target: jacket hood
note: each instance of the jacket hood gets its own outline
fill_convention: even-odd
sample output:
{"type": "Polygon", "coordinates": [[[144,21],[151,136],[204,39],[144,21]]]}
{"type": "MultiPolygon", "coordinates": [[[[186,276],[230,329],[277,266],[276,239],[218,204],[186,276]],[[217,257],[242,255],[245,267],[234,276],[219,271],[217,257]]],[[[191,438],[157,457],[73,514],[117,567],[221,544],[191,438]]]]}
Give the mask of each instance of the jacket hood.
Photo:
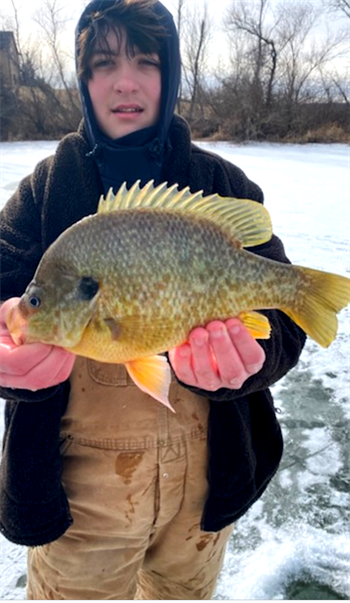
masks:
{"type": "MultiPolygon", "coordinates": [[[[178,35],[172,15],[159,0],[151,7],[159,19],[166,33],[161,43],[160,53],[161,65],[161,83],[162,87],[159,119],[157,125],[134,132],[116,140],[112,140],[102,133],[97,124],[87,86],[82,80],[78,79],[79,88],[85,125],[91,148],[91,153],[96,160],[106,188],[119,186],[123,181],[134,181],[139,178],[146,181],[152,178],[158,179],[165,152],[168,132],[174,113],[177,100],[180,80],[180,70],[181,64],[178,35]],[[120,175],[116,174],[115,165],[119,165],[120,175]],[[131,174],[129,166],[134,166],[131,174]]],[[[76,46],[76,66],[78,62],[79,50],[78,38],[81,32],[89,23],[91,13],[107,9],[125,0],[92,0],[84,10],[77,25],[75,34],[76,46]]]]}

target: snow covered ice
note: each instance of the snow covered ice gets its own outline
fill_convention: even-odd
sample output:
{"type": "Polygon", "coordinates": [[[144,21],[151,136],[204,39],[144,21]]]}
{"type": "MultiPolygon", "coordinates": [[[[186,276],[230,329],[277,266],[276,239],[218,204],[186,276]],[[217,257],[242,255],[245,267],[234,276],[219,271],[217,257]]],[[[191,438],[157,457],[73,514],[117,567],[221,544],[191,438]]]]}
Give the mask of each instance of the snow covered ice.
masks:
{"type": "MultiPolygon", "coordinates": [[[[214,598],[231,600],[302,599],[350,599],[350,471],[349,453],[350,385],[350,352],[349,311],[348,307],[339,314],[338,338],[326,351],[309,339],[297,366],[272,389],[284,435],[285,449],[280,469],[262,497],[237,524],[230,542],[214,598]]],[[[271,215],[275,233],[282,238],[288,256],[293,263],[350,276],[350,147],[343,145],[284,145],[264,143],[238,146],[227,143],[199,143],[205,148],[221,155],[242,168],[248,176],[264,189],[265,204],[271,215]]],[[[2,174],[0,186],[0,203],[4,204],[16,187],[20,179],[31,172],[39,160],[54,152],[56,142],[0,143],[2,174]]],[[[0,599],[25,599],[26,549],[10,543],[0,536],[1,557],[0,562],[0,599]]]]}

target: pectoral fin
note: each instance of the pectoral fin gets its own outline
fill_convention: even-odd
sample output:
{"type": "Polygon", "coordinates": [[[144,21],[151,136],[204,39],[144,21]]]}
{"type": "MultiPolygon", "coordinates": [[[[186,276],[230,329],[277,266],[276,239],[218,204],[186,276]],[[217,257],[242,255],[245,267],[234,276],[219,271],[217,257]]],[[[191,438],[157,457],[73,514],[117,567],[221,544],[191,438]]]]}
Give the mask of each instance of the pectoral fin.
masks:
{"type": "Polygon", "coordinates": [[[270,337],[271,327],[268,319],[262,314],[258,312],[253,311],[249,312],[241,312],[238,317],[248,330],[252,336],[256,339],[269,339],[270,337]]]}
{"type": "Polygon", "coordinates": [[[116,341],[119,339],[121,332],[121,326],[112,318],[106,318],[105,317],[104,322],[109,329],[110,331],[112,341],[116,341]]]}
{"type": "Polygon", "coordinates": [[[157,356],[148,357],[132,361],[125,364],[127,370],[131,378],[140,389],[168,407],[171,411],[175,412],[170,403],[168,397],[171,379],[171,373],[169,364],[164,356],[156,355],[157,356]]]}

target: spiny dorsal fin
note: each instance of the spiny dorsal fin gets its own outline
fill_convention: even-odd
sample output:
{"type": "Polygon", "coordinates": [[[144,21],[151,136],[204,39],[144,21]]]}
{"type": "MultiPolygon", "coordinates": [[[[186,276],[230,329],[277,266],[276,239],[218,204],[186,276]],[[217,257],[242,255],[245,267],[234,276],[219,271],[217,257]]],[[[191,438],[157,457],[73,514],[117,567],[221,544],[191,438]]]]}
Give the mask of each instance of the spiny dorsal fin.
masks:
{"type": "Polygon", "coordinates": [[[272,226],[268,211],[259,203],[246,199],[239,199],[231,197],[222,197],[217,194],[203,196],[203,191],[199,191],[193,194],[187,187],[179,191],[177,184],[168,187],[166,182],[154,187],[153,181],[149,181],[145,186],[140,189],[140,179],[128,190],[124,182],[115,196],[111,188],[106,197],[101,196],[98,208],[98,213],[106,213],[123,210],[144,209],[152,209],[180,213],[184,215],[194,215],[200,218],[205,218],[216,224],[244,247],[259,245],[269,240],[272,235],[272,226]]]}

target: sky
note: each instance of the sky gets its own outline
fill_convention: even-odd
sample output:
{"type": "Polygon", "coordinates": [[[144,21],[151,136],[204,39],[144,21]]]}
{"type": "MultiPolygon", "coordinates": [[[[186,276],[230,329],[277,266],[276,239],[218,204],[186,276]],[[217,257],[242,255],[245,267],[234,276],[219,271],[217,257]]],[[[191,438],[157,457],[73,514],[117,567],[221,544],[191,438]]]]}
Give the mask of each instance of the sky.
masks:
{"type": "MultiPolygon", "coordinates": [[[[20,31],[23,38],[22,45],[30,35],[30,42],[35,45],[36,36],[34,31],[38,30],[38,26],[33,20],[34,13],[42,4],[46,0],[5,0],[1,0],[0,27],[4,30],[4,17],[14,15],[12,3],[16,6],[20,22],[20,31]]],[[[64,8],[65,15],[69,15],[69,22],[65,27],[63,40],[67,53],[71,57],[72,71],[74,70],[73,54],[74,50],[74,28],[83,9],[87,4],[89,0],[57,0],[58,4],[64,8]]],[[[190,8],[201,7],[207,4],[210,16],[210,23],[217,27],[221,25],[226,9],[232,4],[232,0],[185,0],[185,5],[190,8]]],[[[216,68],[219,57],[223,63],[227,54],[224,36],[217,33],[210,46],[210,64],[216,68]]],[[[332,14],[332,18],[327,19],[327,26],[334,30],[349,23],[349,19],[332,14]]],[[[176,16],[178,0],[162,0],[169,10],[176,16]]],[[[297,0],[268,0],[271,7],[282,2],[286,8],[296,4],[297,0]]],[[[325,32],[325,23],[315,30],[318,41],[325,32]]],[[[324,0],[310,0],[313,6],[317,5],[321,8],[324,0]]],[[[337,61],[338,65],[344,65],[345,61],[337,61]]]]}
{"type": "MultiPolygon", "coordinates": [[[[1,7],[0,18],[3,20],[6,15],[14,16],[12,1],[16,4],[20,21],[20,30],[24,38],[30,35],[31,41],[35,38],[35,32],[39,27],[33,20],[34,13],[40,6],[44,0],[5,0],[1,0],[1,7]]],[[[59,4],[67,7],[65,13],[71,17],[66,27],[66,31],[64,37],[65,43],[70,54],[73,52],[74,36],[74,29],[81,13],[84,7],[88,4],[89,0],[58,0],[59,4]]],[[[205,0],[207,1],[211,17],[211,21],[219,25],[225,10],[230,5],[230,0],[205,0]]],[[[177,0],[162,0],[163,4],[171,11],[175,18],[176,12],[177,0]]],[[[203,0],[186,0],[186,3],[190,8],[203,5],[203,0]]],[[[216,44],[213,51],[216,57],[220,53],[220,49],[216,44]]],[[[1,29],[5,28],[0,25],[1,29]]]]}
{"type": "MultiPolygon", "coordinates": [[[[35,10],[42,2],[42,0],[30,0],[30,2],[23,0],[14,0],[16,6],[20,9],[21,17],[25,23],[29,25],[29,20],[32,16],[35,10]]],[[[225,8],[230,4],[230,0],[207,0],[208,6],[215,15],[221,15],[225,8]]],[[[83,7],[88,4],[88,0],[71,0],[67,5],[72,11],[72,15],[73,19],[78,16],[83,7]]],[[[11,0],[2,0],[2,14],[13,14],[12,4],[11,0]]],[[[174,15],[176,11],[177,0],[162,0],[163,3],[174,15]]],[[[187,0],[188,6],[195,6],[204,4],[203,0],[187,0]]]]}
{"type": "MultiPolygon", "coordinates": [[[[199,6],[207,3],[210,11],[214,17],[221,16],[223,12],[232,2],[231,0],[184,0],[190,6],[199,6]]],[[[27,25],[30,18],[34,11],[42,2],[42,0],[19,0],[13,0],[16,6],[20,11],[23,20],[27,25]]],[[[66,5],[75,15],[79,15],[79,11],[88,4],[88,0],[67,0],[66,5]]],[[[1,0],[2,14],[13,14],[12,0],[1,0]]],[[[178,0],[162,0],[163,4],[175,15],[178,0]]],[[[296,0],[270,0],[271,5],[281,1],[285,4],[286,8],[290,5],[295,4],[296,0]]],[[[312,4],[322,6],[322,0],[312,0],[312,4]]],[[[62,0],[62,4],[64,4],[64,0],[62,0]]]]}
{"type": "MultiPolygon", "coordinates": [[[[12,2],[14,2],[18,10],[21,22],[25,28],[31,29],[35,27],[31,20],[36,9],[42,4],[43,0],[15,0],[1,0],[2,11],[1,15],[13,15],[13,11],[12,2]]],[[[224,11],[232,4],[232,0],[185,0],[186,5],[190,8],[207,4],[212,18],[217,24],[221,21],[224,11]]],[[[81,11],[87,5],[89,0],[67,0],[63,0],[59,3],[67,6],[67,13],[69,9],[71,16],[71,30],[72,32],[81,11]]],[[[164,5],[175,15],[177,8],[178,0],[162,0],[164,5]]],[[[288,6],[295,4],[295,0],[270,0],[271,7],[278,2],[283,2],[288,10],[288,6]]],[[[322,5],[322,0],[312,0],[312,5],[322,5]]],[[[333,17],[332,20],[336,26],[338,20],[333,17]]]]}

